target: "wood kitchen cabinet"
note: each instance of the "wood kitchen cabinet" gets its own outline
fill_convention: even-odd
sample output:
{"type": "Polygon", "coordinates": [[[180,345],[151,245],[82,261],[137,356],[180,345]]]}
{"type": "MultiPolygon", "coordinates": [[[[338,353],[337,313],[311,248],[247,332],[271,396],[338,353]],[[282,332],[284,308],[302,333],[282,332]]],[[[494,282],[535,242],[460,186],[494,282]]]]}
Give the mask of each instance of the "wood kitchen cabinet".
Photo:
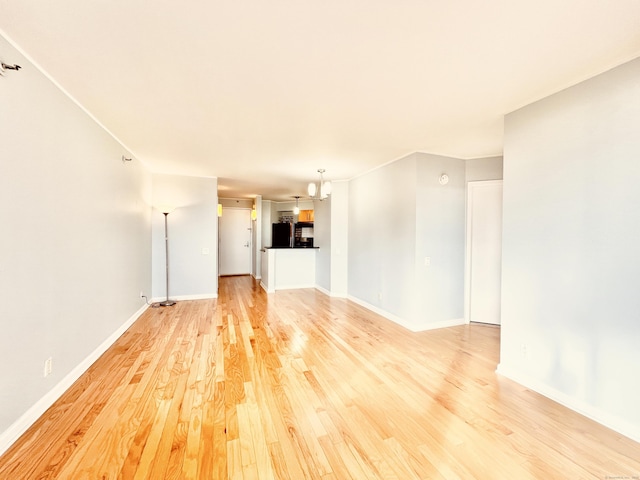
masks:
{"type": "Polygon", "coordinates": [[[314,210],[300,210],[300,212],[298,216],[298,221],[301,222],[313,222],[314,220],[314,210]]]}

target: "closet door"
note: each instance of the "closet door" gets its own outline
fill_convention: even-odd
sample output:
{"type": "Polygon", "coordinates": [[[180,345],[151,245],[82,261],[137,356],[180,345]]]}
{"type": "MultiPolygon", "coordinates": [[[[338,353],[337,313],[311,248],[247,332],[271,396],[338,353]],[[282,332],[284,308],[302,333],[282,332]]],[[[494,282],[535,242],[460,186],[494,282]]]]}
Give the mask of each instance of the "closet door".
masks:
{"type": "Polygon", "coordinates": [[[469,182],[467,193],[467,215],[466,310],[466,321],[485,323],[500,325],[501,321],[501,291],[502,217],[502,181],[492,181],[469,182]]]}

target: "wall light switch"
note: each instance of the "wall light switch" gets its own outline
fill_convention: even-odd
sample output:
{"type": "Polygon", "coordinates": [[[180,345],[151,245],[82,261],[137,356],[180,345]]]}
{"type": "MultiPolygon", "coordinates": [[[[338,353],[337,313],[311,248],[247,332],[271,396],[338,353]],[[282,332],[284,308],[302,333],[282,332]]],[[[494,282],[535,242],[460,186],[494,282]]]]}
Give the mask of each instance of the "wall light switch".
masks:
{"type": "Polygon", "coordinates": [[[53,365],[52,364],[52,357],[49,357],[49,358],[45,360],[44,367],[44,372],[43,370],[44,377],[48,377],[52,372],[53,365]]]}
{"type": "Polygon", "coordinates": [[[209,248],[202,248],[202,255],[209,255],[210,251],[209,248]]]}

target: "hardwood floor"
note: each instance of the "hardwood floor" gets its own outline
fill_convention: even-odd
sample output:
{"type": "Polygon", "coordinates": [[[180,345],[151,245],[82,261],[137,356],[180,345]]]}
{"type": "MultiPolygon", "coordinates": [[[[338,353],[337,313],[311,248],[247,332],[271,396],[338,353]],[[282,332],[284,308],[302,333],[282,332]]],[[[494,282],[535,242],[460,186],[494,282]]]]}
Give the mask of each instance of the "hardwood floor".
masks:
{"type": "Polygon", "coordinates": [[[221,277],[219,300],[180,302],[172,308],[149,309],[33,427],[0,458],[0,479],[293,479],[352,480],[369,479],[576,479],[636,478],[640,475],[640,445],[493,373],[498,362],[500,329],[492,326],[470,325],[419,333],[410,332],[344,299],[332,299],[315,290],[281,291],[267,296],[250,277],[221,277]]]}

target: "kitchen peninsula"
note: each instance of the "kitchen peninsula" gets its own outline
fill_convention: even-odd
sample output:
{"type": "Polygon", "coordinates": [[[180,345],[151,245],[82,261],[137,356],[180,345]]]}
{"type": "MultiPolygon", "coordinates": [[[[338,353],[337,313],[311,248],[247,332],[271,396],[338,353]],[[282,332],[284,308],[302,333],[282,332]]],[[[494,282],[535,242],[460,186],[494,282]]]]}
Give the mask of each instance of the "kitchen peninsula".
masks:
{"type": "Polygon", "coordinates": [[[316,257],[317,247],[270,247],[261,249],[261,286],[268,293],[272,293],[277,290],[305,288],[314,288],[316,284],[315,276],[316,272],[316,257]]]}

